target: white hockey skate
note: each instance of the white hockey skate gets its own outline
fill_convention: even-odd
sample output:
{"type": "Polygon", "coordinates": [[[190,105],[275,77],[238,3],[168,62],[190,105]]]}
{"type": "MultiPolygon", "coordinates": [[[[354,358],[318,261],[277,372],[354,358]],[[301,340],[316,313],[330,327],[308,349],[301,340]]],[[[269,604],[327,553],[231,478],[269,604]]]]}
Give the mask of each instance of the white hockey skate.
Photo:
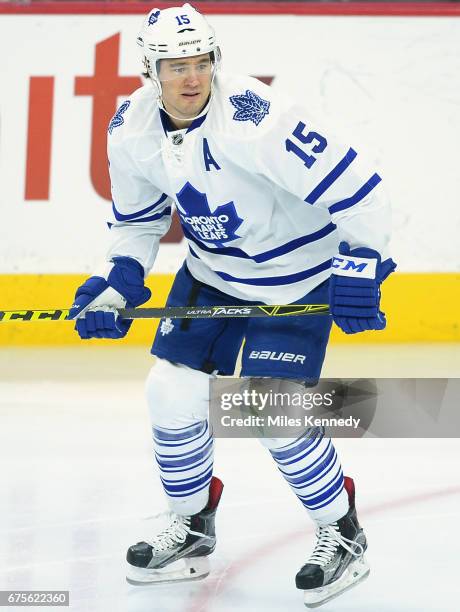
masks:
{"type": "Polygon", "coordinates": [[[354,484],[351,478],[345,477],[345,487],[348,494],[350,506],[346,515],[337,521],[329,525],[319,526],[316,532],[317,543],[311,556],[307,562],[296,575],[296,587],[304,590],[304,602],[307,607],[314,608],[325,604],[360,583],[369,575],[370,569],[364,557],[364,553],[367,547],[367,542],[363,531],[358,522],[354,500],[354,484]]]}
{"type": "Polygon", "coordinates": [[[222,482],[217,478],[213,476],[210,486],[208,503],[204,509],[192,516],[181,516],[171,512],[164,513],[162,517],[166,520],[166,526],[160,533],[149,540],[137,543],[129,548],[127,554],[128,569],[126,578],[129,583],[135,585],[140,585],[194,580],[204,578],[209,574],[210,569],[208,557],[213,551],[216,545],[215,522],[215,515],[223,488],[222,482]]]}

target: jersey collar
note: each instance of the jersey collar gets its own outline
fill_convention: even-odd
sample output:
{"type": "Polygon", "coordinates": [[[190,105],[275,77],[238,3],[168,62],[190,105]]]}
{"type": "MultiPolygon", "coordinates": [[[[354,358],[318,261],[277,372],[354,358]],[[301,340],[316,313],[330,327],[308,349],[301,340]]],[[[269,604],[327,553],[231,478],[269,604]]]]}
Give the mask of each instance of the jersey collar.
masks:
{"type": "MultiPolygon", "coordinates": [[[[177,128],[173,126],[170,119],[168,115],[164,110],[160,108],[159,110],[160,114],[160,118],[165,134],[171,131],[177,131],[177,128]]],[[[187,129],[186,134],[201,126],[205,120],[208,114],[203,114],[205,115],[200,116],[193,120],[191,124],[187,129]]]]}

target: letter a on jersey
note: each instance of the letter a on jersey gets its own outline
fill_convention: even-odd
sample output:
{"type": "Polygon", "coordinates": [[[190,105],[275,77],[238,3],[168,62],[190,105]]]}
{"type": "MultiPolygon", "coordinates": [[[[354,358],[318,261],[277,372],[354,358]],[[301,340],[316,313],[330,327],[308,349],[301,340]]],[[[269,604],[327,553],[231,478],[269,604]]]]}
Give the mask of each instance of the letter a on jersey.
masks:
{"type": "Polygon", "coordinates": [[[210,171],[211,167],[211,165],[215,167],[216,171],[221,169],[220,167],[214,159],[211,154],[208,143],[206,138],[203,138],[203,151],[204,161],[206,169],[206,171],[210,171]]]}

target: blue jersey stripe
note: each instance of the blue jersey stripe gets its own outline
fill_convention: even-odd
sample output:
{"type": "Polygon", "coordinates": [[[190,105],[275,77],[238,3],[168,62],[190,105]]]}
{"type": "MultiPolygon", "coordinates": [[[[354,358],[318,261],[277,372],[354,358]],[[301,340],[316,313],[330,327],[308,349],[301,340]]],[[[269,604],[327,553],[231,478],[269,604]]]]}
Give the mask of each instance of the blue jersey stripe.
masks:
{"type": "Polygon", "coordinates": [[[285,244],[256,255],[250,255],[241,249],[234,247],[213,248],[208,246],[195,238],[184,226],[183,230],[185,236],[202,250],[209,253],[219,255],[230,256],[239,258],[252,260],[258,263],[262,263],[291,252],[305,245],[321,239],[335,231],[336,225],[331,222],[322,228],[312,233],[292,240],[285,244]]]}
{"type": "Polygon", "coordinates": [[[357,153],[351,147],[345,156],[321,181],[311,192],[305,199],[306,202],[313,205],[325,192],[343,173],[350,165],[356,157],[357,153]]]}
{"type": "Polygon", "coordinates": [[[341,211],[350,207],[356,204],[366,197],[382,180],[380,176],[376,172],[354,195],[336,203],[330,206],[328,210],[332,214],[341,211]]]}
{"type": "Polygon", "coordinates": [[[159,200],[153,204],[147,207],[140,211],[133,213],[124,215],[117,210],[113,201],[112,203],[112,207],[115,218],[118,221],[128,221],[139,217],[152,211],[166,200],[168,196],[163,193],[159,200]]]}
{"type": "MultiPolygon", "coordinates": [[[[301,272],[291,274],[282,276],[273,277],[243,278],[233,276],[225,272],[217,271],[213,271],[223,279],[231,282],[259,286],[273,286],[286,285],[304,280],[329,269],[330,269],[332,260],[329,259],[318,265],[301,272]]],[[[198,256],[192,251],[196,258],[198,256]]]]}
{"type": "Polygon", "coordinates": [[[128,221],[128,223],[142,223],[156,220],[161,218],[167,215],[171,215],[172,210],[170,206],[166,207],[162,212],[146,217],[135,219],[128,221]]]}

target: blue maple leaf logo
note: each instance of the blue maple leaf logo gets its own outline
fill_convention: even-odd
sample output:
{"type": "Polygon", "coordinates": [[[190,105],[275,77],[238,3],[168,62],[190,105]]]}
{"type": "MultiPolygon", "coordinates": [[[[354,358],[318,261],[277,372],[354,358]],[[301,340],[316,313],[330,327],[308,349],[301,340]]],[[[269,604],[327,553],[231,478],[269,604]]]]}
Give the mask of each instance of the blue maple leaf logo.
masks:
{"type": "Polygon", "coordinates": [[[188,181],[176,196],[178,204],[178,213],[186,234],[190,234],[199,241],[213,244],[220,247],[224,246],[224,243],[240,238],[236,233],[236,231],[243,221],[238,215],[234,203],[230,202],[219,206],[212,212],[211,211],[206,194],[199,192],[188,181]]]}
{"type": "Polygon", "coordinates": [[[150,25],[154,25],[157,22],[160,15],[160,10],[156,10],[158,11],[152,12],[149,16],[148,23],[149,27],[150,25]]]}
{"type": "Polygon", "coordinates": [[[130,105],[130,101],[129,100],[122,103],[111,120],[107,131],[112,134],[114,128],[121,126],[124,122],[123,114],[124,114],[130,105]]]}
{"type": "Polygon", "coordinates": [[[245,94],[230,96],[230,100],[233,106],[237,109],[232,118],[237,121],[252,121],[257,127],[267,114],[269,114],[270,102],[265,100],[250,90],[246,90],[245,94]]]}

